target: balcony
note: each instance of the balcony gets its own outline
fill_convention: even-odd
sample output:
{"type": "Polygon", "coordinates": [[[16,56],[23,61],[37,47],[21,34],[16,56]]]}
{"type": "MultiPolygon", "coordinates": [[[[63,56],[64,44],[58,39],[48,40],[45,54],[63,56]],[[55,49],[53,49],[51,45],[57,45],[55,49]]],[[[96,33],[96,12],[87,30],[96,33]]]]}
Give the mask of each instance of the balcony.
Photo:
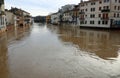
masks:
{"type": "Polygon", "coordinates": [[[85,12],[79,12],[79,14],[85,14],[85,12]]]}
{"type": "Polygon", "coordinates": [[[110,12],[110,9],[104,9],[102,10],[100,11],[102,12],[110,12]]]}

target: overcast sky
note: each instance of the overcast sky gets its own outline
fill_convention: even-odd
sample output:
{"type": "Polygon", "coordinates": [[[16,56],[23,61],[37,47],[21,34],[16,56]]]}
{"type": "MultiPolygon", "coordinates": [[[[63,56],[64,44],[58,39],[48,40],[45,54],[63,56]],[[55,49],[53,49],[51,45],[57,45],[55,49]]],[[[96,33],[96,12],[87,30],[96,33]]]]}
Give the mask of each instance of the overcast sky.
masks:
{"type": "Polygon", "coordinates": [[[81,1],[79,0],[5,0],[5,8],[9,9],[12,7],[10,6],[20,8],[31,13],[31,15],[35,16],[40,15],[48,15],[50,13],[56,12],[60,7],[66,4],[77,4],[81,1]]]}

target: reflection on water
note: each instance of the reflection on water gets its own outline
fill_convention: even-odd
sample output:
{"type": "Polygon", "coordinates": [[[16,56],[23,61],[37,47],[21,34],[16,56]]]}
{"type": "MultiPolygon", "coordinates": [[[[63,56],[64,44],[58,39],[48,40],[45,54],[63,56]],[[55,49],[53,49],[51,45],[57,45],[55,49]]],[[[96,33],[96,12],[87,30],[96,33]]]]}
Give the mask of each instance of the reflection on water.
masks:
{"type": "Polygon", "coordinates": [[[0,38],[0,78],[120,78],[120,41],[120,37],[119,35],[120,31],[96,30],[86,29],[82,29],[75,27],[61,26],[57,26],[49,25],[47,26],[43,24],[35,24],[30,28],[32,29],[28,29],[22,30],[24,29],[20,28],[14,31],[15,32],[8,31],[7,34],[0,38]],[[7,50],[7,46],[6,37],[3,37],[7,35],[8,47],[8,53],[7,50]]]}
{"type": "Polygon", "coordinates": [[[118,31],[110,31],[106,30],[102,31],[98,30],[84,29],[75,28],[65,27],[59,27],[57,32],[60,36],[59,37],[62,41],[67,42],[73,43],[75,45],[79,47],[77,48],[83,51],[90,52],[88,53],[93,53],[101,58],[106,59],[106,60],[109,59],[113,59],[118,57],[118,51],[120,47],[120,34],[119,36],[120,31],[116,30],[118,31]]]}
{"type": "Polygon", "coordinates": [[[4,35],[3,33],[1,37],[0,35],[0,78],[7,78],[8,76],[8,57],[7,46],[5,33],[4,35]]]}
{"type": "Polygon", "coordinates": [[[30,28],[28,27],[25,28],[19,27],[17,28],[16,28],[13,30],[11,30],[7,31],[7,40],[9,44],[16,40],[20,40],[25,37],[29,36],[30,32],[30,28]]]}

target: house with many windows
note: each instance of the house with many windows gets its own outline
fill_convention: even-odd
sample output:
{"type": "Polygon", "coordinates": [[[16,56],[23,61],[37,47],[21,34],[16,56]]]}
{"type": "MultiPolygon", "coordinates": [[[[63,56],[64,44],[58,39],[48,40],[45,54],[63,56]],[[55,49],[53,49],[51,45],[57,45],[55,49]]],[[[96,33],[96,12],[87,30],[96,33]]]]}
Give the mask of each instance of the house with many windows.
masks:
{"type": "Polygon", "coordinates": [[[80,5],[79,10],[79,16],[80,22],[80,26],[85,27],[95,27],[110,28],[115,28],[120,27],[120,0],[93,0],[85,1],[81,0],[80,4],[78,5],[80,5]]]}
{"type": "Polygon", "coordinates": [[[12,7],[11,8],[9,11],[13,13],[15,16],[16,14],[16,18],[17,22],[16,20],[17,26],[24,26],[28,25],[32,23],[32,17],[29,15],[31,14],[21,9],[14,7],[16,8],[12,7]]]}
{"type": "Polygon", "coordinates": [[[4,4],[4,0],[0,0],[0,30],[4,30],[3,31],[7,28],[6,27],[5,14],[4,4]]]}
{"type": "Polygon", "coordinates": [[[63,23],[67,24],[71,24],[74,25],[72,24],[79,25],[79,5],[69,4],[70,5],[66,5],[61,7],[62,11],[62,17],[63,23]]]}

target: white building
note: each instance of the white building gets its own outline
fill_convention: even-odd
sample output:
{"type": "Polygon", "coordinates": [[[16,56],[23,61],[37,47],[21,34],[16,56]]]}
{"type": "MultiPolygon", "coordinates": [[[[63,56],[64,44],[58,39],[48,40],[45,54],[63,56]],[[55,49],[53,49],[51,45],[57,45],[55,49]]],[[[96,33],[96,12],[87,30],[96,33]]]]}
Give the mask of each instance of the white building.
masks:
{"type": "Polygon", "coordinates": [[[120,27],[120,0],[95,0],[83,1],[81,0],[80,7],[80,26],[87,27],[98,27],[107,28],[111,28],[120,27]]]}
{"type": "Polygon", "coordinates": [[[29,13],[25,11],[23,11],[24,21],[25,24],[31,24],[32,22],[32,18],[30,14],[31,13],[29,13]]]}
{"type": "Polygon", "coordinates": [[[4,4],[4,0],[0,0],[0,29],[3,28],[3,29],[6,28],[5,14],[4,4]]]}
{"type": "Polygon", "coordinates": [[[12,25],[16,26],[16,20],[17,22],[16,15],[11,12],[7,10],[5,11],[6,15],[6,25],[12,25]]]}
{"type": "Polygon", "coordinates": [[[66,22],[72,22],[72,11],[67,11],[63,13],[63,21],[66,22]]]}
{"type": "Polygon", "coordinates": [[[59,24],[60,18],[60,13],[54,13],[52,14],[51,15],[51,23],[54,24],[59,24]]]}

